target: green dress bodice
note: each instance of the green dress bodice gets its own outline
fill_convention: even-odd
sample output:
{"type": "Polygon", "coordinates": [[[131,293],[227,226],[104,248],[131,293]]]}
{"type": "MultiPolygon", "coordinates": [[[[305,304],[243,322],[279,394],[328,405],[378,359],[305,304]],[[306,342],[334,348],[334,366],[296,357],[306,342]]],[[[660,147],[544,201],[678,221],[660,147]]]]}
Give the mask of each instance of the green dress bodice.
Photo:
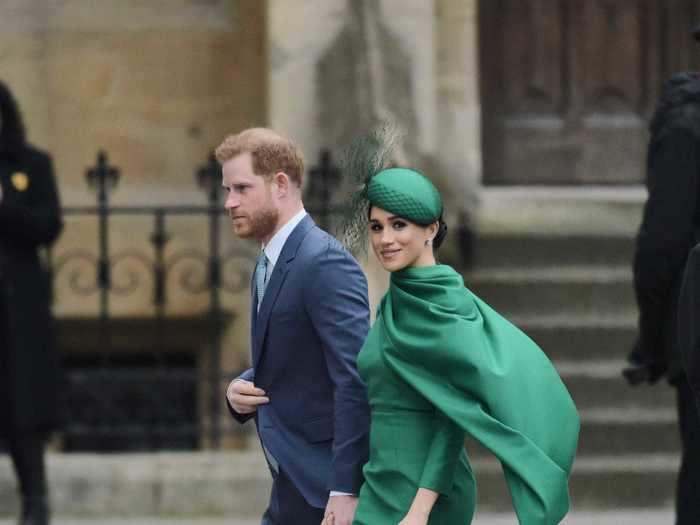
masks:
{"type": "Polygon", "coordinates": [[[430,517],[429,525],[462,525],[471,523],[476,501],[475,481],[463,446],[467,432],[500,459],[520,525],[555,525],[569,511],[568,477],[576,450],[579,427],[575,406],[554,368],[534,342],[464,287],[463,279],[447,265],[436,266],[406,269],[392,274],[390,287],[380,304],[377,317],[358,359],[358,368],[367,386],[371,411],[370,458],[363,471],[365,476],[354,525],[396,525],[406,513],[419,487],[428,488],[440,493],[430,517]]]}
{"type": "Polygon", "coordinates": [[[383,334],[380,323],[375,323],[358,358],[358,369],[367,386],[371,413],[370,440],[370,460],[364,467],[365,482],[360,495],[360,504],[354,523],[360,525],[396,524],[404,517],[420,485],[454,497],[440,499],[431,514],[429,524],[468,524],[474,511],[476,497],[475,484],[464,447],[465,431],[440,412],[427,400],[386,365],[381,352],[383,334]]]}

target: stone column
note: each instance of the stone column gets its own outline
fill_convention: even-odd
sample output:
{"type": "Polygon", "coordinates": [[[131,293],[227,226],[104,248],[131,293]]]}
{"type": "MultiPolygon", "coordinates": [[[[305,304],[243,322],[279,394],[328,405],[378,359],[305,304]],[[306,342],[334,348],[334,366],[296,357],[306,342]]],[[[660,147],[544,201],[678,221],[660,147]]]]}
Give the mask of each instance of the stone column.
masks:
{"type": "Polygon", "coordinates": [[[437,140],[439,150],[434,155],[438,172],[446,174],[445,181],[449,198],[447,205],[453,216],[460,211],[466,211],[473,216],[478,202],[478,193],[481,182],[481,137],[478,48],[478,0],[436,0],[437,29],[437,140]]]}
{"type": "MultiPolygon", "coordinates": [[[[443,191],[447,201],[447,219],[453,226],[459,212],[474,209],[481,170],[479,104],[477,84],[477,0],[308,0],[304,2],[269,0],[268,29],[270,55],[269,94],[269,125],[289,134],[299,142],[310,160],[315,160],[321,147],[329,147],[338,156],[355,135],[368,130],[381,119],[391,118],[406,132],[406,141],[396,160],[426,171],[443,191]]],[[[380,272],[369,271],[373,295],[378,295],[386,281],[380,272]]]]}

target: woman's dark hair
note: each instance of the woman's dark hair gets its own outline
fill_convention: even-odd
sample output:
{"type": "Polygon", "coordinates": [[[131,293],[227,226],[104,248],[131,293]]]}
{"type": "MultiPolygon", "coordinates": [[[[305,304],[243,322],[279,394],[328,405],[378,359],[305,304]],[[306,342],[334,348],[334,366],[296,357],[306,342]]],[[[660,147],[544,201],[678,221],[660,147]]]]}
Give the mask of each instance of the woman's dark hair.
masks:
{"type": "Polygon", "coordinates": [[[4,83],[0,81],[0,157],[16,157],[26,148],[26,135],[21,113],[18,104],[9,89],[4,83]]]}
{"type": "MultiPolygon", "coordinates": [[[[448,227],[441,214],[437,221],[438,223],[438,230],[433,240],[433,250],[435,253],[439,249],[443,242],[447,234],[448,227]]],[[[367,210],[367,214],[368,220],[370,219],[373,206],[374,205],[370,204],[367,210]]],[[[419,226],[426,227],[429,225],[420,225],[419,226]]],[[[405,219],[410,222],[414,222],[409,219],[405,219]]]]}
{"type": "Polygon", "coordinates": [[[439,225],[437,233],[433,241],[433,246],[434,252],[438,250],[442,244],[447,234],[448,226],[441,215],[438,220],[439,225]]]}

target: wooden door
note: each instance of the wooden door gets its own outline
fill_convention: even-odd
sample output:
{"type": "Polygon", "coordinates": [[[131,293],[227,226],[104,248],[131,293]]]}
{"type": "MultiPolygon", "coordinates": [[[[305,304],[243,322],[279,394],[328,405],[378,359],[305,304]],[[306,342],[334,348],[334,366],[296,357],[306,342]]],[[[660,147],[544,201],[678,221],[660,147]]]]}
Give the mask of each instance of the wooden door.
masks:
{"type": "Polygon", "coordinates": [[[480,0],[480,58],[484,170],[484,183],[489,184],[619,184],[640,183],[643,179],[648,120],[653,110],[661,83],[673,72],[691,68],[697,69],[700,64],[700,46],[691,39],[689,30],[700,21],[700,0],[480,0]]]}

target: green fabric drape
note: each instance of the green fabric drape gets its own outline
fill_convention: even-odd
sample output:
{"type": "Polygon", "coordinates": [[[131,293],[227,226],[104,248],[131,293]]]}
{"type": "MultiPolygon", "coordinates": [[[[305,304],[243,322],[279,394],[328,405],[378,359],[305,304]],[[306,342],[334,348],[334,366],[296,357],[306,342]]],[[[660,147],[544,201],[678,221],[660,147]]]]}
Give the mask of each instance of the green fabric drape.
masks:
{"type": "Polygon", "coordinates": [[[531,339],[464,287],[463,278],[448,265],[404,269],[391,275],[390,289],[381,301],[377,319],[385,336],[381,353],[388,367],[422,395],[436,408],[486,447],[500,460],[520,525],[551,525],[559,523],[569,508],[568,480],[578,443],[579,419],[574,403],[549,359],[531,339]]]}

